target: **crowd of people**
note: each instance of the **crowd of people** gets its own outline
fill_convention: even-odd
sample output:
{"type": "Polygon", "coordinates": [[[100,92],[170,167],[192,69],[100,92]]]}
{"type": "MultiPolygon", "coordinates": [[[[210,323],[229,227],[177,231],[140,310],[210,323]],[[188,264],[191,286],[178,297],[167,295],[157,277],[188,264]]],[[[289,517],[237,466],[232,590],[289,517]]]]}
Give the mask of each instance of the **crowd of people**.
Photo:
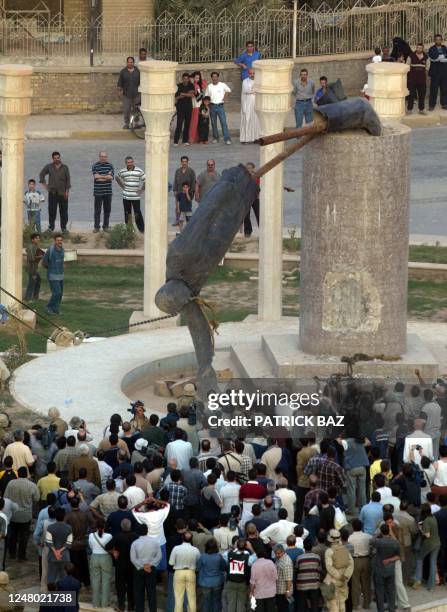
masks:
{"type": "Polygon", "coordinates": [[[0,557],[3,570],[14,570],[13,562],[37,557],[41,591],[71,590],[101,608],[116,602],[116,609],[144,612],[146,599],[150,612],[166,597],[163,607],[169,612],[183,612],[185,600],[191,612],[244,612],[251,607],[262,612],[327,609],[331,612],[369,607],[374,598],[379,612],[410,608],[408,590],[445,584],[447,568],[447,383],[444,378],[427,385],[417,370],[418,383],[407,387],[398,381],[392,390],[376,380],[331,381],[321,389],[318,411],[348,416],[342,435],[310,431],[280,440],[267,438],[261,429],[243,436],[231,429],[211,429],[193,383],[186,383],[178,400],[167,405],[165,417],[147,416],[143,402],[133,402],[129,421],[114,413],[98,441],[91,438],[87,423],[78,416],[65,423],[56,407],[49,410],[49,425],[36,423],[28,430],[13,429],[7,415],[0,415],[2,462],[0,485],[0,557]]]}
{"type": "Polygon", "coordinates": [[[407,99],[407,113],[411,114],[413,110],[415,101],[417,101],[419,113],[425,115],[425,103],[427,91],[427,76],[430,76],[429,99],[429,111],[435,111],[439,95],[440,108],[447,110],[447,47],[444,43],[442,34],[435,34],[434,43],[426,53],[423,43],[418,43],[414,50],[406,42],[399,38],[394,38],[392,51],[387,45],[382,48],[377,47],[371,61],[375,63],[380,62],[394,62],[407,63],[410,67],[407,77],[407,84],[409,92],[407,99]]]}

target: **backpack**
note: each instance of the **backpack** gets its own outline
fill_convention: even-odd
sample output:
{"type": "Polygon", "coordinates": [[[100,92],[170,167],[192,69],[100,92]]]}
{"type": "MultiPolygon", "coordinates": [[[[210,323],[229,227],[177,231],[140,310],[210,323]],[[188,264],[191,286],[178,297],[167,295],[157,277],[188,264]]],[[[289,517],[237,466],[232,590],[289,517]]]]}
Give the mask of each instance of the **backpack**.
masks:
{"type": "Polygon", "coordinates": [[[56,426],[51,424],[49,428],[43,428],[39,430],[40,438],[39,437],[40,442],[45,450],[49,450],[48,449],[54,441],[56,437],[56,426]]]}
{"type": "Polygon", "coordinates": [[[338,570],[342,570],[348,567],[350,563],[350,554],[346,547],[342,544],[338,544],[332,547],[333,555],[333,563],[334,567],[338,570]]]}
{"type": "Polygon", "coordinates": [[[67,491],[63,490],[58,490],[56,493],[56,499],[55,503],[53,507],[55,508],[59,508],[66,504],[68,500],[67,495],[67,491]]]}
{"type": "Polygon", "coordinates": [[[250,555],[237,550],[235,551],[230,551],[228,554],[227,577],[230,582],[243,583],[248,583],[250,571],[249,566],[249,559],[250,555]]]}
{"type": "MultiPolygon", "coordinates": [[[[245,484],[248,480],[248,478],[241,472],[237,472],[234,470],[235,472],[236,480],[240,485],[245,484]]],[[[219,457],[219,459],[218,463],[224,467],[222,463],[222,459],[226,460],[228,470],[227,471],[231,470],[231,467],[227,457],[225,453],[219,457]]],[[[235,457],[233,453],[229,453],[233,459],[234,458],[239,463],[239,467],[241,464],[240,460],[236,457],[235,457]]]]}

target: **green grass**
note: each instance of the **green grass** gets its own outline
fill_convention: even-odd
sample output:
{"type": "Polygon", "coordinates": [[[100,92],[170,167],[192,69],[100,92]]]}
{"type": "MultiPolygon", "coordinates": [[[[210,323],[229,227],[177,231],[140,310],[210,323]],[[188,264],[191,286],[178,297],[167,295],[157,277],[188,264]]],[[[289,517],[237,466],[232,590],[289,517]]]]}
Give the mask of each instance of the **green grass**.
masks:
{"type": "Polygon", "coordinates": [[[299,253],[300,250],[301,242],[300,238],[296,237],[290,237],[286,238],[283,238],[283,250],[288,252],[295,253],[299,253]]]}
{"type": "MultiPolygon", "coordinates": [[[[139,265],[118,266],[108,265],[92,265],[81,263],[69,263],[66,267],[65,294],[62,304],[62,315],[48,318],[59,325],[67,327],[72,331],[80,330],[96,335],[115,335],[124,332],[127,327],[131,313],[142,308],[143,292],[143,266],[139,265]],[[109,332],[110,329],[119,327],[124,331],[109,332]]],[[[220,322],[240,321],[257,310],[255,294],[251,305],[250,299],[238,301],[237,284],[247,281],[254,272],[249,270],[235,270],[221,266],[212,274],[207,284],[207,292],[210,302],[218,303],[217,317],[220,322]],[[235,285],[235,290],[223,292],[229,297],[223,298],[217,293],[218,285],[235,285]],[[212,299],[215,292],[216,300],[212,299]]],[[[431,281],[409,280],[408,311],[410,316],[428,318],[436,316],[439,311],[447,311],[447,296],[446,283],[431,281]]],[[[294,288],[293,296],[284,296],[284,314],[296,314],[299,300],[299,274],[294,274],[287,286],[294,288]]],[[[29,352],[46,352],[46,338],[30,332],[26,334],[29,352]]],[[[4,328],[0,330],[0,351],[5,351],[17,342],[15,334],[4,328]]],[[[39,313],[45,314],[45,305],[49,297],[47,280],[43,278],[41,299],[36,303],[32,303],[39,313]]],[[[38,318],[37,331],[46,336],[50,336],[54,328],[49,323],[38,318]]],[[[426,254],[426,249],[433,249],[437,251],[439,247],[426,247],[422,252],[426,254]]],[[[24,272],[24,282],[28,278],[24,272]]]]}
{"type": "Polygon", "coordinates": [[[447,264],[447,247],[437,246],[417,245],[409,247],[409,261],[416,262],[427,262],[434,263],[447,264]]]}
{"type": "Polygon", "coordinates": [[[421,316],[427,316],[435,314],[437,311],[447,309],[447,290],[445,282],[425,281],[410,279],[408,285],[408,313],[421,316]]]}
{"type": "Polygon", "coordinates": [[[248,281],[250,276],[253,276],[254,272],[249,270],[234,269],[224,266],[218,266],[216,270],[211,274],[205,285],[209,285],[224,282],[237,282],[248,281]]]}
{"type": "MultiPolygon", "coordinates": [[[[409,247],[409,261],[416,262],[423,262],[447,264],[447,247],[441,246],[415,245],[409,247]]],[[[301,241],[300,238],[290,238],[283,238],[283,250],[292,253],[299,253],[301,245],[301,241]]]]}

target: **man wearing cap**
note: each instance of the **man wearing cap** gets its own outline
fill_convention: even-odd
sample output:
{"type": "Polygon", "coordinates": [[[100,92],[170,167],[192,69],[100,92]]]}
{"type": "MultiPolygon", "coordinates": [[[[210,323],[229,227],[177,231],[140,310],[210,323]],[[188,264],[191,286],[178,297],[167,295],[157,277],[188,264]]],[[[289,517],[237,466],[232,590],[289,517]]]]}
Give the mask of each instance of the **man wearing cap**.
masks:
{"type": "Polygon", "coordinates": [[[81,444],[79,447],[79,451],[80,455],[71,462],[69,469],[69,480],[73,482],[77,480],[79,476],[80,469],[85,468],[87,475],[85,479],[101,488],[101,479],[98,462],[90,456],[90,451],[87,444],[81,444]]]}
{"type": "Polygon", "coordinates": [[[132,433],[139,431],[141,431],[148,426],[149,422],[145,414],[145,409],[144,404],[141,400],[137,400],[133,405],[134,411],[134,416],[131,420],[130,423],[132,427],[132,433]]]}
{"type": "Polygon", "coordinates": [[[345,603],[349,595],[348,582],[353,573],[354,567],[354,563],[352,557],[345,546],[340,541],[341,537],[339,531],[335,529],[330,529],[327,540],[330,546],[325,553],[325,562],[327,573],[324,581],[326,585],[334,585],[335,589],[334,596],[326,601],[329,612],[344,612],[345,608],[345,603]]]}
{"type": "Polygon", "coordinates": [[[179,397],[177,406],[178,410],[182,407],[185,406],[189,407],[196,397],[196,389],[194,383],[186,383],[183,389],[183,394],[179,397]]]}
{"type": "Polygon", "coordinates": [[[146,455],[146,450],[148,446],[148,442],[145,438],[141,437],[136,440],[134,446],[134,450],[131,457],[131,461],[132,467],[136,463],[140,462],[144,464],[147,458],[146,455]]]}

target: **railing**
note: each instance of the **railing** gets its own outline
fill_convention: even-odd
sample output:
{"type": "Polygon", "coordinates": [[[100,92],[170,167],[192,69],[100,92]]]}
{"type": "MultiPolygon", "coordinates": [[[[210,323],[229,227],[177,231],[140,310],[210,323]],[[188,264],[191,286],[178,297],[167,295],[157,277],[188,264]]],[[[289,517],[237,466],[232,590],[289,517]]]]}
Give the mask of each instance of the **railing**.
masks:
{"type": "Polygon", "coordinates": [[[127,14],[111,23],[102,15],[91,22],[81,16],[68,20],[61,14],[50,17],[42,13],[11,14],[0,18],[0,61],[4,59],[42,64],[86,65],[91,61],[98,65],[121,65],[128,54],[136,54],[141,46],[147,47],[150,57],[188,63],[221,62],[231,60],[243,50],[246,40],[253,39],[263,56],[277,58],[369,51],[377,45],[389,44],[394,36],[400,36],[413,45],[420,41],[430,42],[436,32],[447,33],[447,0],[412,0],[402,3],[395,0],[377,0],[368,7],[360,0],[352,6],[342,1],[335,9],[323,4],[316,9],[305,5],[294,11],[286,8],[253,10],[246,9],[235,15],[225,10],[217,14],[207,11],[194,15],[186,11],[179,16],[163,13],[154,21],[130,22],[127,14]]]}

